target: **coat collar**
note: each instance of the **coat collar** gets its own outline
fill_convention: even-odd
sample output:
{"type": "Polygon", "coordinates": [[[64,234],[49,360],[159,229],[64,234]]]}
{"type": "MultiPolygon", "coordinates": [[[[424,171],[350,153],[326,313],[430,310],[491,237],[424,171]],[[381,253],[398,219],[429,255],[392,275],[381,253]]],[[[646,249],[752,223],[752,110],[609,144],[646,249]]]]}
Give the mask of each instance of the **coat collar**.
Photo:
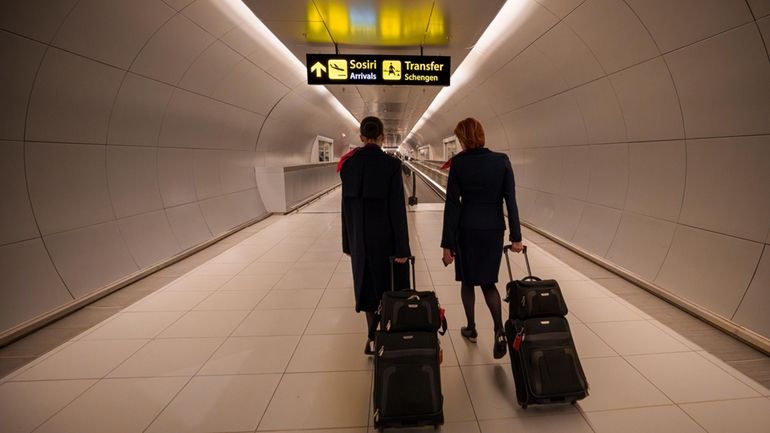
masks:
{"type": "Polygon", "coordinates": [[[442,170],[446,170],[450,168],[452,164],[452,162],[455,158],[462,157],[468,155],[481,154],[490,152],[490,150],[484,147],[482,148],[478,148],[463,150],[458,153],[444,163],[441,167],[442,170]]]}

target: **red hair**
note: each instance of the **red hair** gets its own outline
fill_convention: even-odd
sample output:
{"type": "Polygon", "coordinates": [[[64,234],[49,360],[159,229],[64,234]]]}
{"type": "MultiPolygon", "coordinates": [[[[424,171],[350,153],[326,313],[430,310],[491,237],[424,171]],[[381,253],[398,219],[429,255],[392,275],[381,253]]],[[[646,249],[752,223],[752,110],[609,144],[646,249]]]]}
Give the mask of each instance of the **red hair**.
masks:
{"type": "Polygon", "coordinates": [[[458,123],[454,131],[455,136],[459,139],[464,149],[468,149],[483,148],[485,144],[485,134],[482,126],[480,122],[473,118],[466,118],[458,123]]]}

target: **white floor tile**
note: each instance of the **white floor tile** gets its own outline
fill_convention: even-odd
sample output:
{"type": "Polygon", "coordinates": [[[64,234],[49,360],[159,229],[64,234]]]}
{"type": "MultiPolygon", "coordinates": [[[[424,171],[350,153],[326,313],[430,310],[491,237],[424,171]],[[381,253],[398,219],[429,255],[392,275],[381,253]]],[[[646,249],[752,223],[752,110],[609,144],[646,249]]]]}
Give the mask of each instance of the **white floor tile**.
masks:
{"type": "Polygon", "coordinates": [[[239,274],[231,279],[225,284],[219,288],[219,292],[232,291],[256,291],[260,292],[271,289],[283,276],[280,274],[266,274],[259,276],[255,276],[239,274]]]}
{"type": "Polygon", "coordinates": [[[302,335],[314,311],[313,309],[298,309],[264,310],[256,309],[247,316],[233,333],[232,336],[271,336],[294,335],[302,335]]]}
{"type": "Polygon", "coordinates": [[[593,431],[581,415],[576,413],[569,413],[565,414],[560,414],[515,418],[500,420],[480,421],[480,424],[482,433],[505,433],[516,432],[539,433],[593,433],[593,431]]]}
{"type": "Polygon", "coordinates": [[[309,323],[306,334],[334,334],[357,333],[367,332],[367,328],[366,319],[364,313],[356,313],[354,308],[320,308],[315,311],[309,323]]]}
{"type": "Polygon", "coordinates": [[[212,292],[185,292],[161,291],[155,293],[132,305],[125,310],[128,311],[189,311],[199,303],[209,296],[212,292]]]}
{"type": "Polygon", "coordinates": [[[206,338],[204,339],[170,339],[154,340],[150,342],[130,358],[110,373],[109,377],[149,377],[190,376],[194,375],[216,350],[223,340],[219,338],[206,338]]]}
{"type": "Polygon", "coordinates": [[[33,367],[14,377],[13,380],[37,380],[102,378],[122,362],[127,359],[144,345],[149,340],[96,340],[92,341],[77,341],[64,348],[33,367]]]}
{"type": "Polygon", "coordinates": [[[748,377],[739,371],[710,353],[703,351],[696,352],[697,353],[743,383],[747,385],[759,393],[764,396],[770,397],[770,389],[767,388],[748,377]]]}
{"type": "Polygon", "coordinates": [[[217,290],[231,278],[230,276],[210,275],[203,275],[191,274],[178,279],[164,287],[163,291],[198,291],[209,292],[217,290]]]}
{"type": "Polygon", "coordinates": [[[770,400],[760,398],[756,399],[748,399],[687,404],[682,404],[681,408],[710,433],[753,433],[766,432],[770,424],[770,400]]]}
{"type": "Polygon", "coordinates": [[[203,375],[257,374],[274,373],[284,373],[300,339],[300,336],[266,336],[264,337],[235,337],[227,339],[201,369],[198,374],[203,375]]]}
{"type": "Polygon", "coordinates": [[[659,406],[653,407],[595,412],[590,412],[585,415],[596,433],[615,433],[619,432],[630,433],[707,433],[691,418],[677,406],[659,406]]]}
{"type": "Polygon", "coordinates": [[[287,272],[293,264],[293,262],[267,262],[255,261],[243,269],[239,274],[239,276],[258,276],[277,275],[281,276],[287,272]]]}
{"type": "Polygon", "coordinates": [[[263,414],[281,377],[280,373],[269,375],[251,375],[194,377],[174,399],[149,428],[146,433],[211,432],[252,431],[256,429],[263,414]]]}
{"type": "Polygon", "coordinates": [[[157,338],[194,338],[217,337],[228,337],[232,332],[249,313],[248,311],[192,311],[185,314],[160,334],[157,338]]]}
{"type": "Polygon", "coordinates": [[[337,272],[338,273],[333,273],[328,283],[327,288],[332,289],[347,289],[352,292],[353,286],[353,280],[352,273],[348,272],[341,273],[337,272]]]}
{"type": "Polygon", "coordinates": [[[373,367],[372,358],[364,354],[363,350],[368,337],[366,333],[358,334],[316,335],[307,335],[303,336],[292,358],[286,371],[290,373],[305,372],[344,371],[354,371],[369,370],[373,367]]]}
{"type": "Polygon", "coordinates": [[[761,395],[696,353],[692,352],[664,354],[628,356],[627,360],[676,403],[694,402],[753,397],[757,397],[761,395]]]}
{"type": "Polygon", "coordinates": [[[643,321],[630,321],[628,322],[604,322],[590,323],[586,325],[593,330],[600,338],[621,355],[647,354],[690,351],[690,348],[686,346],[649,322],[643,321]]]}
{"type": "Polygon", "coordinates": [[[442,392],[444,399],[444,403],[443,407],[445,420],[447,423],[463,421],[475,421],[475,415],[472,403],[461,372],[460,367],[452,367],[442,364],[440,372],[441,376],[442,392]]]}
{"type": "MultiPolygon", "coordinates": [[[[428,432],[443,433],[480,433],[477,421],[467,421],[465,422],[446,422],[436,430],[434,430],[430,427],[400,428],[396,430],[392,430],[400,433],[424,433],[428,432]]],[[[378,433],[378,431],[371,425],[367,433],[378,433]]],[[[304,431],[300,433],[312,433],[304,431]]],[[[328,433],[325,431],[323,432],[316,432],[319,433],[328,433]]]]}
{"type": "Polygon", "coordinates": [[[274,290],[269,293],[260,302],[256,308],[259,309],[311,309],[316,307],[323,293],[322,289],[299,289],[295,290],[274,290]]]}
{"type": "Polygon", "coordinates": [[[72,401],[97,381],[95,380],[68,380],[62,381],[11,382],[0,385],[0,431],[7,433],[26,433],[30,432],[72,401]]]}
{"type": "Polygon", "coordinates": [[[337,289],[326,289],[318,305],[318,308],[342,308],[355,309],[355,296],[352,287],[351,288],[337,289]]]}
{"type": "Polygon", "coordinates": [[[582,323],[605,322],[612,322],[638,320],[644,320],[644,318],[619,303],[613,298],[595,298],[591,299],[574,299],[569,302],[568,306],[570,314],[575,315],[582,323]]]}
{"type": "Polygon", "coordinates": [[[435,271],[430,271],[429,274],[433,285],[447,285],[458,284],[455,279],[455,273],[453,269],[448,268],[445,270],[435,271]]]}
{"type": "Polygon", "coordinates": [[[187,382],[187,378],[145,378],[141,379],[114,379],[102,380],[42,426],[35,432],[46,433],[96,433],[113,432],[138,433],[143,432],[156,416],[182,387],[187,382]]]}
{"type": "Polygon", "coordinates": [[[84,336],[82,340],[107,339],[150,339],[156,336],[182,316],[183,312],[124,312],[118,314],[101,326],[84,336]]]}
{"type": "Polygon", "coordinates": [[[569,301],[575,299],[607,298],[616,296],[613,293],[596,283],[590,280],[559,280],[558,282],[565,300],[569,301]]]}
{"type": "Polygon", "coordinates": [[[457,329],[449,332],[457,357],[459,365],[463,366],[468,365],[499,364],[506,365],[510,365],[510,359],[508,355],[500,359],[494,359],[493,355],[494,335],[493,329],[487,328],[479,328],[477,342],[472,343],[463,337],[457,329]]]}
{"type": "Polygon", "coordinates": [[[283,278],[274,286],[273,290],[300,289],[325,289],[332,275],[332,269],[293,269],[283,276],[283,278]]]}
{"type": "Polygon", "coordinates": [[[619,355],[609,346],[593,331],[587,325],[580,323],[574,323],[570,322],[570,327],[576,348],[581,359],[585,358],[606,357],[613,357],[619,355]]]}
{"type": "MultiPolygon", "coordinates": [[[[445,309],[449,328],[458,332],[460,328],[467,325],[467,321],[464,310],[462,305],[458,305],[442,305],[445,309]]],[[[486,305],[475,304],[475,320],[477,329],[494,329],[494,323],[486,305]]],[[[503,311],[503,321],[507,316],[504,310],[503,311]]]]}
{"type": "Polygon", "coordinates": [[[194,308],[194,310],[203,311],[217,311],[215,310],[226,311],[241,310],[250,311],[255,308],[258,303],[268,294],[269,289],[260,289],[262,290],[242,291],[220,291],[212,294],[194,308]]]}
{"type": "Polygon", "coordinates": [[[582,410],[588,412],[593,411],[632,408],[649,406],[668,405],[672,403],[669,399],[625,360],[619,356],[610,358],[590,358],[581,360],[590,388],[590,395],[578,403],[582,410]]]}
{"type": "Polygon", "coordinates": [[[279,430],[319,428],[367,427],[368,423],[369,402],[371,391],[371,373],[364,371],[359,372],[303,373],[284,375],[260,424],[258,430],[279,430]]]}
{"type": "Polygon", "coordinates": [[[208,262],[191,271],[190,275],[200,275],[223,276],[233,276],[237,274],[247,266],[247,263],[218,263],[208,262]]]}

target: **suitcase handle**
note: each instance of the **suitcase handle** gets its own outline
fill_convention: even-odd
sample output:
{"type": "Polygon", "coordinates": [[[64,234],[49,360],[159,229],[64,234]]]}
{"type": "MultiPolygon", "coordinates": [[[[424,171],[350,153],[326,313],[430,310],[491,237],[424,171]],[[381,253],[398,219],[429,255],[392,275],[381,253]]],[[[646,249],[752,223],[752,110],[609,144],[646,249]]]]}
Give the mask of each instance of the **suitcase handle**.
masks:
{"type": "MultiPolygon", "coordinates": [[[[504,246],[503,251],[505,255],[508,272],[510,281],[513,281],[513,277],[508,252],[512,249],[512,245],[510,244],[504,246]]],[[[528,275],[524,280],[530,279],[534,279],[539,280],[539,278],[533,276],[531,270],[527,252],[527,246],[524,244],[522,252],[525,258],[528,275]]]]}
{"type": "MultiPolygon", "coordinates": [[[[416,290],[415,260],[415,256],[408,256],[406,262],[410,264],[411,272],[411,281],[410,285],[412,290],[416,290]]],[[[394,256],[389,257],[390,271],[390,290],[394,292],[395,288],[394,286],[395,282],[394,265],[396,257],[394,256]]]]}

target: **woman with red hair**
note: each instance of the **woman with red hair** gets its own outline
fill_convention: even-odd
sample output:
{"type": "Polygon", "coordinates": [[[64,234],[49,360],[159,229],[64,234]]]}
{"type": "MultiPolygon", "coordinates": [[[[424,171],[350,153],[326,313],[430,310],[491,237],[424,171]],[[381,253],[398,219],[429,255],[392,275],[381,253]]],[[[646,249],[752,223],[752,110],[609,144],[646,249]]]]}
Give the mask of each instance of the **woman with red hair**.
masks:
{"type": "Polygon", "coordinates": [[[455,279],[461,282],[461,296],[467,320],[467,326],[461,328],[461,336],[475,343],[478,335],[475,323],[475,286],[480,286],[493,319],[495,335],[493,355],[497,360],[506,354],[506,342],[502,320],[501,299],[496,286],[502,256],[505,221],[503,210],[503,200],[506,205],[508,216],[509,239],[512,243],[514,251],[521,252],[523,248],[521,232],[515,195],[514,177],[509,158],[506,154],[491,151],[485,147],[485,137],[483,127],[477,119],[467,118],[458,123],[454,131],[464,150],[453,157],[450,166],[444,214],[442,242],[444,264],[455,262],[455,279]]]}

